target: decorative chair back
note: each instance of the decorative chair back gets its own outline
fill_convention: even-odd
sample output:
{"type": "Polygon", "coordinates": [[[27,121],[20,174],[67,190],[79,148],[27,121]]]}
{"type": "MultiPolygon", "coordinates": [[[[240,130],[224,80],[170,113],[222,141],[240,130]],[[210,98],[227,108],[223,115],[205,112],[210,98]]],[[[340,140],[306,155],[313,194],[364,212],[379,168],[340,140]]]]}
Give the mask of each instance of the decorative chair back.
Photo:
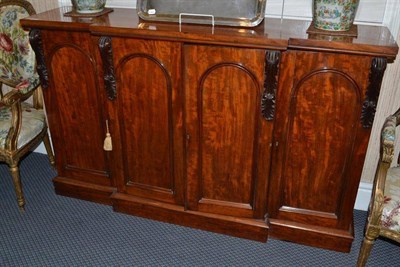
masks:
{"type": "Polygon", "coordinates": [[[24,0],[2,0],[0,3],[0,73],[0,82],[15,88],[25,94],[37,87],[39,83],[39,78],[36,72],[36,62],[34,52],[29,43],[28,32],[21,27],[19,21],[21,19],[29,16],[35,14],[35,10],[29,2],[24,0]]]}

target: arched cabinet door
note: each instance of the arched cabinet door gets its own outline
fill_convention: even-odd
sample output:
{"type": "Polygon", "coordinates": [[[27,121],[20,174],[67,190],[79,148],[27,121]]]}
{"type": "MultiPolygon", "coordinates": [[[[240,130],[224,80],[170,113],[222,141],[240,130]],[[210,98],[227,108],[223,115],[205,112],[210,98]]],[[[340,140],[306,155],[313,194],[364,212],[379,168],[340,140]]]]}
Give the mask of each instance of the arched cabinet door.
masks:
{"type": "Polygon", "coordinates": [[[111,118],[115,138],[112,140],[115,147],[112,152],[115,160],[112,164],[120,167],[113,166],[118,192],[133,196],[175,204],[183,205],[183,146],[184,142],[182,128],[182,91],[180,87],[180,44],[175,42],[168,42],[112,37],[111,42],[112,63],[115,77],[115,92],[108,91],[108,107],[111,118]]]}
{"type": "Polygon", "coordinates": [[[56,162],[58,175],[54,180],[56,192],[63,195],[72,196],[103,203],[111,204],[109,197],[114,189],[112,180],[107,162],[107,156],[103,149],[103,144],[105,128],[103,123],[104,119],[103,96],[98,93],[101,87],[98,80],[98,68],[90,34],[86,32],[72,32],[49,30],[32,31],[31,37],[33,45],[40,56],[38,69],[43,71],[45,67],[46,75],[42,81],[48,121],[56,157],[56,162]]]}
{"type": "Polygon", "coordinates": [[[337,232],[333,234],[351,239],[352,233],[352,213],[369,137],[370,130],[363,125],[362,116],[362,108],[369,82],[369,74],[372,58],[363,56],[355,56],[324,53],[291,51],[284,55],[285,67],[281,72],[282,76],[295,75],[289,79],[284,78],[278,90],[277,113],[276,128],[274,134],[275,141],[279,144],[275,149],[271,179],[268,213],[278,225],[280,221],[290,222],[298,228],[305,227],[318,229],[322,232],[328,229],[338,229],[349,234],[337,232]]]}
{"type": "Polygon", "coordinates": [[[187,173],[187,209],[196,211],[248,218],[264,218],[266,204],[266,186],[269,168],[272,122],[264,119],[261,112],[261,102],[264,85],[264,78],[265,50],[232,48],[228,47],[189,45],[184,45],[184,52],[185,74],[184,78],[185,100],[185,109],[187,173]]]}

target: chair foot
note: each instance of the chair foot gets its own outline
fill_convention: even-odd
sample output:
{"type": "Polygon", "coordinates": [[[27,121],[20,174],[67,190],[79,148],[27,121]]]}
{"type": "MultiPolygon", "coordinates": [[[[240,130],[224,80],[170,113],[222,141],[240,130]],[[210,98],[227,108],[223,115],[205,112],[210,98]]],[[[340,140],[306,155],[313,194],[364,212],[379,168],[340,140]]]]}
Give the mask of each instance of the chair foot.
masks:
{"type": "Polygon", "coordinates": [[[19,210],[21,213],[25,212],[25,206],[19,206],[19,210]]]}
{"type": "Polygon", "coordinates": [[[371,239],[366,237],[365,236],[361,246],[357,263],[357,267],[363,267],[366,265],[367,261],[372,249],[375,239],[371,239]]]}
{"type": "Polygon", "coordinates": [[[18,205],[20,209],[21,210],[25,210],[25,200],[23,194],[21,181],[20,179],[19,168],[17,164],[10,166],[10,170],[14,185],[14,188],[16,193],[18,205]]]}

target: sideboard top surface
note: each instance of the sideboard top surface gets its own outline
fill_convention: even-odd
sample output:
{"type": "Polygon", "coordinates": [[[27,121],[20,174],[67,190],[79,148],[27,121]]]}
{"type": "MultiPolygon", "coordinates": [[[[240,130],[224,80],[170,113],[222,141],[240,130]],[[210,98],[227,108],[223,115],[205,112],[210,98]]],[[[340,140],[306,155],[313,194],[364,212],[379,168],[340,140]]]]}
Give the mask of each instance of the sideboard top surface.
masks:
{"type": "Polygon", "coordinates": [[[138,17],[135,9],[128,9],[114,8],[113,12],[97,17],[68,17],[63,14],[70,10],[65,7],[44,12],[22,20],[21,24],[27,28],[33,28],[59,30],[88,31],[95,35],[100,35],[164,39],[165,40],[229,45],[284,50],[292,48],[311,50],[324,50],[332,52],[344,52],[358,54],[368,54],[376,56],[384,56],[390,59],[394,59],[398,51],[398,47],[394,38],[386,27],[358,25],[358,37],[333,36],[320,34],[306,34],[307,29],[310,25],[311,21],[269,18],[265,18],[259,26],[252,28],[246,28],[219,26],[170,23],[152,22],[142,20],[138,17]]]}

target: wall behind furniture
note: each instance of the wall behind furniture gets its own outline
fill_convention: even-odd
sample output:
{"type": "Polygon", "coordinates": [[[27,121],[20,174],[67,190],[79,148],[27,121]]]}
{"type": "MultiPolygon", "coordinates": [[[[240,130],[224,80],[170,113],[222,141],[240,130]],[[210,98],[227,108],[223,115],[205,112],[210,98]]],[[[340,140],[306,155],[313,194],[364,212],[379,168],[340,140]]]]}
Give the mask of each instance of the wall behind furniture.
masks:
{"type": "Polygon", "coordinates": [[[57,0],[30,0],[36,11],[38,13],[48,10],[53,9],[60,6],[59,3],[61,1],[57,0]]]}

